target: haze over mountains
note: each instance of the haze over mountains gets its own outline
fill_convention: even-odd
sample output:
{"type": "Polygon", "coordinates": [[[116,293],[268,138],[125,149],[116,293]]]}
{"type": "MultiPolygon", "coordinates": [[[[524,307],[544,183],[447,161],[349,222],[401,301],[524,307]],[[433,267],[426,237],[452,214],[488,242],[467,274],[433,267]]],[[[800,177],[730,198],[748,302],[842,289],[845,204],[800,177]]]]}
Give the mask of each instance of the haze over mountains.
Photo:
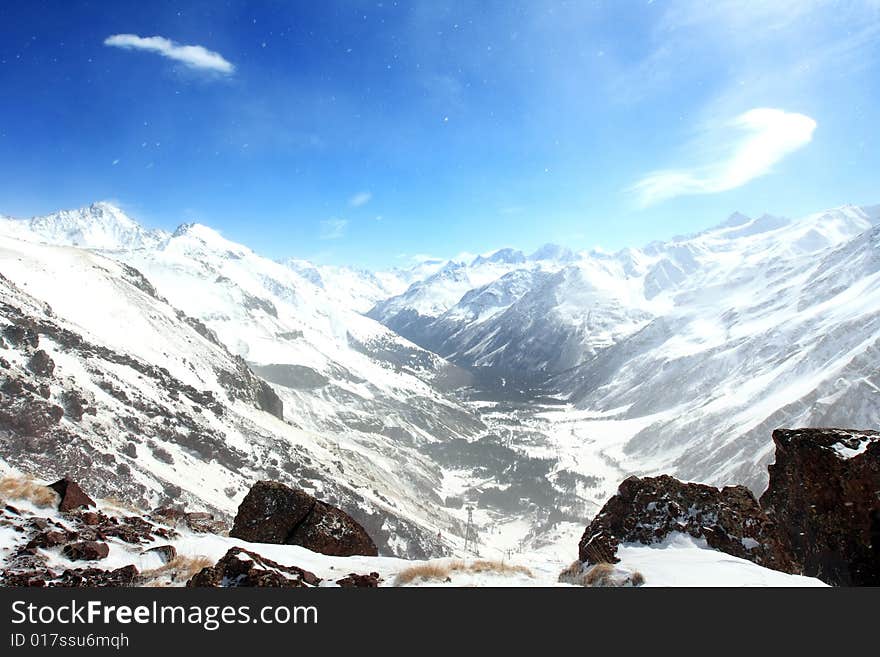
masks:
{"type": "Polygon", "coordinates": [[[254,478],[280,478],[336,501],[376,532],[383,551],[404,556],[436,555],[457,549],[464,534],[465,502],[473,504],[484,544],[501,550],[525,542],[539,546],[570,530],[578,531],[625,475],[666,473],[712,484],[746,483],[760,494],[766,483],[766,464],[772,457],[771,430],[778,427],[845,425],[872,429],[880,423],[880,207],[843,206],[798,219],[735,214],[709,230],[611,254],[547,245],[530,254],[507,248],[463,262],[432,262],[406,270],[370,272],[297,260],[271,261],[199,224],[182,225],[173,233],[147,229],[108,203],[26,220],[0,219],[3,326],[34,325],[40,344],[6,338],[7,379],[21,382],[2,393],[39,419],[41,453],[0,427],[9,464],[73,474],[97,487],[112,476],[146,504],[176,495],[230,514],[254,478]],[[48,377],[30,365],[38,347],[54,362],[48,377]],[[69,413],[73,396],[94,413],[69,413]],[[48,406],[66,410],[57,420],[48,406]]]}

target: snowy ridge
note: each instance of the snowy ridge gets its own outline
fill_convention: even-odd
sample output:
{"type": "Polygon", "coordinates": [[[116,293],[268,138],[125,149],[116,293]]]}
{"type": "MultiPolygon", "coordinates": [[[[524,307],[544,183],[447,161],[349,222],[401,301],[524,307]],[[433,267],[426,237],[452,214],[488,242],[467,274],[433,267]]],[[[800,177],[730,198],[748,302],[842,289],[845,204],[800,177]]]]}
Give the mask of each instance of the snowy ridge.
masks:
{"type": "Polygon", "coordinates": [[[109,250],[136,249],[156,247],[170,236],[163,231],[145,229],[139,224],[131,219],[119,208],[107,202],[98,202],[87,207],[75,210],[63,210],[43,217],[34,217],[29,220],[18,220],[0,217],[0,232],[11,234],[23,239],[38,239],[50,244],[76,246],[87,248],[109,250]]]}

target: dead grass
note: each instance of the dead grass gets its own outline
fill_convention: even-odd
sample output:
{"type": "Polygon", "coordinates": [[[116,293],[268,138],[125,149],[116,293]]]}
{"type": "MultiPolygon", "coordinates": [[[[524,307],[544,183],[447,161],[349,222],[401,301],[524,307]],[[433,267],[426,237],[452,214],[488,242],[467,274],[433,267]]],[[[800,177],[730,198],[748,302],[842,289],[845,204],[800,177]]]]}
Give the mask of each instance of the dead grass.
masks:
{"type": "Polygon", "coordinates": [[[57,506],[59,502],[59,497],[57,493],[46,485],[39,483],[29,476],[7,476],[0,479],[0,500],[26,500],[39,507],[48,507],[57,506]]]}
{"type": "Polygon", "coordinates": [[[159,587],[168,586],[174,583],[185,582],[204,568],[214,565],[214,561],[204,555],[191,556],[177,555],[167,563],[158,568],[142,571],[143,586],[152,587],[159,587]]]}
{"type": "Polygon", "coordinates": [[[417,565],[407,568],[396,575],[394,582],[394,586],[402,586],[417,580],[445,580],[453,569],[454,565],[462,562],[448,562],[436,561],[417,565]]]}
{"type": "Polygon", "coordinates": [[[590,566],[577,560],[559,573],[558,582],[587,587],[625,587],[630,586],[637,587],[643,585],[645,581],[644,576],[638,571],[630,573],[619,570],[611,563],[603,562],[590,566]]]}
{"type": "Polygon", "coordinates": [[[475,561],[469,565],[468,570],[474,573],[480,573],[491,572],[501,574],[523,574],[532,578],[532,573],[527,567],[520,565],[496,561],[475,561]]]}
{"type": "Polygon", "coordinates": [[[583,564],[579,560],[575,560],[568,567],[561,571],[558,577],[558,582],[582,586],[583,568],[583,564]]]}
{"type": "Polygon", "coordinates": [[[586,571],[583,576],[584,586],[593,587],[607,587],[618,586],[618,580],[614,578],[615,568],[611,563],[598,563],[586,571]]]}
{"type": "Polygon", "coordinates": [[[418,580],[427,581],[444,581],[450,578],[455,573],[471,573],[478,574],[493,573],[505,575],[522,574],[532,578],[532,572],[524,566],[496,561],[480,560],[469,563],[459,560],[452,561],[432,561],[410,567],[397,574],[394,581],[394,586],[402,586],[418,580]]]}

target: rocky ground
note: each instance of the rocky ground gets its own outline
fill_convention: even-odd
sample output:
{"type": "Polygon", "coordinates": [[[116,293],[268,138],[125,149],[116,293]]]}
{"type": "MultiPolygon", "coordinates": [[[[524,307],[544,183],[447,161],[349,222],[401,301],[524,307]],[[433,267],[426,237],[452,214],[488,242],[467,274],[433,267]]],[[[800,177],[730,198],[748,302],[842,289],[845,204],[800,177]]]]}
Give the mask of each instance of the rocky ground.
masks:
{"type": "Polygon", "coordinates": [[[875,431],[779,430],[773,436],[779,450],[766,493],[758,500],[744,487],[715,488],[665,477],[627,478],[583,532],[577,560],[570,564],[545,551],[524,552],[513,559],[484,558],[409,560],[380,555],[367,530],[345,512],[310,495],[277,482],[256,482],[240,505],[232,529],[209,514],[169,506],[146,512],[111,501],[93,499],[74,481],[63,479],[48,485],[14,474],[0,481],[0,583],[6,586],[317,586],[366,587],[395,585],[630,586],[848,585],[875,584],[880,573],[880,476],[880,435],[875,431]]]}

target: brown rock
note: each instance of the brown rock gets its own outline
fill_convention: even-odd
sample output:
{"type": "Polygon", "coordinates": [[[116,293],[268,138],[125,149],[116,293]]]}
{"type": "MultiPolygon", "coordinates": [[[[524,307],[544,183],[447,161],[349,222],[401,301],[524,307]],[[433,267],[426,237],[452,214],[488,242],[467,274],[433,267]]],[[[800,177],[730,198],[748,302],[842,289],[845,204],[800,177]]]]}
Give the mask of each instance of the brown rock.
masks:
{"type": "Polygon", "coordinates": [[[49,548],[64,544],[77,538],[76,532],[69,532],[62,530],[47,530],[38,533],[26,544],[26,548],[49,548]]]}
{"type": "Polygon", "coordinates": [[[54,362],[48,354],[48,353],[41,349],[34,353],[32,357],[29,360],[27,366],[30,371],[39,376],[49,377],[53,374],[55,366],[54,362]]]}
{"type": "Polygon", "coordinates": [[[349,556],[356,555],[375,556],[379,553],[375,544],[362,526],[340,509],[322,502],[301,490],[291,488],[278,482],[260,481],[251,488],[239,507],[230,536],[253,542],[299,545],[316,552],[336,556],[349,556]]]}
{"type": "Polygon", "coordinates": [[[317,586],[322,580],[309,571],[293,566],[283,566],[256,553],[239,547],[233,547],[213,566],[204,568],[187,582],[187,587],[298,587],[317,586]]]}
{"type": "Polygon", "coordinates": [[[67,478],[64,478],[48,486],[59,494],[60,498],[58,509],[62,511],[67,511],[86,506],[96,506],[95,502],[83,491],[77,483],[67,478]]]}
{"type": "Polygon", "coordinates": [[[307,516],[316,502],[315,498],[301,490],[291,488],[278,482],[266,481],[259,481],[252,487],[239,506],[230,535],[250,542],[284,544],[295,529],[307,516]]]}
{"type": "Polygon", "coordinates": [[[372,572],[367,575],[351,573],[346,577],[338,580],[336,582],[340,587],[349,588],[371,588],[378,587],[380,580],[379,574],[375,572],[372,572]]]}
{"type": "Polygon", "coordinates": [[[774,524],[763,511],[750,491],[742,485],[720,489],[701,484],[685,483],[666,475],[657,477],[630,477],[621,483],[616,495],[609,500],[587,528],[579,544],[579,560],[591,563],[618,562],[616,555],[618,544],[625,542],[635,542],[649,545],[663,540],[674,531],[705,539],[710,547],[773,569],[794,573],[798,568],[777,532],[774,524]]]}
{"type": "MultiPolygon", "coordinates": [[[[175,525],[186,516],[183,508],[167,507],[163,507],[154,510],[149,514],[152,519],[171,525],[175,525]]],[[[132,445],[132,443],[127,444],[132,445]]]]}
{"type": "Polygon", "coordinates": [[[199,533],[204,533],[219,534],[225,532],[228,527],[223,522],[216,520],[212,514],[204,512],[187,512],[184,516],[185,524],[193,531],[199,533]]]}
{"type": "Polygon", "coordinates": [[[776,454],[775,464],[769,466],[769,484],[760,501],[770,517],[774,518],[792,553],[803,566],[803,574],[816,577],[831,585],[880,585],[880,432],[833,429],[781,429],[773,432],[776,454]]]}
{"type": "Polygon", "coordinates": [[[77,587],[125,587],[134,585],[140,573],[134,565],[129,565],[110,571],[95,568],[79,569],[68,569],[55,581],[51,582],[50,586],[77,587]]]}
{"type": "Polygon", "coordinates": [[[82,512],[79,517],[84,524],[89,526],[93,526],[97,525],[102,521],[101,514],[93,512],[82,512]]]}
{"type": "Polygon", "coordinates": [[[106,558],[109,553],[109,547],[106,543],[94,541],[81,541],[66,545],[62,550],[62,554],[69,559],[74,561],[85,560],[97,560],[106,558]]]}
{"type": "Polygon", "coordinates": [[[361,525],[340,509],[317,500],[311,512],[296,528],[286,542],[290,544],[299,545],[315,552],[335,556],[351,556],[355,555],[378,556],[377,547],[361,525]]]}

